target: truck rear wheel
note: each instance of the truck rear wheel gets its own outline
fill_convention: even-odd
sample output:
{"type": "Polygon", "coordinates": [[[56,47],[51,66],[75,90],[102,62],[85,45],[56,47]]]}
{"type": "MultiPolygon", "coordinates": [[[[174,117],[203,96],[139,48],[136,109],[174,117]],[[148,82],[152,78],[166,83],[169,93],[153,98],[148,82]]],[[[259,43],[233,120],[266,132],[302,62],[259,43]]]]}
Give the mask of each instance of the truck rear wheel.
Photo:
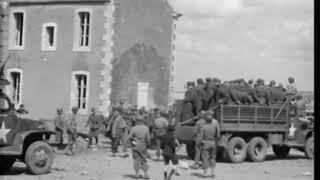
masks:
{"type": "Polygon", "coordinates": [[[235,163],[240,163],[244,161],[246,157],[247,153],[247,145],[243,138],[239,137],[234,137],[230,139],[227,146],[227,157],[230,162],[235,163]]]}
{"type": "Polygon", "coordinates": [[[311,136],[306,140],[305,144],[304,149],[305,154],[308,159],[314,159],[314,138],[315,137],[311,136]]]}
{"type": "Polygon", "coordinates": [[[273,151],[278,157],[285,158],[287,156],[288,156],[290,149],[291,148],[285,145],[273,145],[272,147],[273,151]]]}
{"type": "Polygon", "coordinates": [[[51,169],[51,167],[53,163],[53,152],[51,147],[46,143],[42,141],[35,141],[37,142],[33,142],[28,148],[25,155],[25,162],[28,168],[32,174],[41,174],[48,173],[51,169]]]}
{"type": "Polygon", "coordinates": [[[195,143],[187,143],[186,146],[186,150],[187,154],[190,159],[194,160],[195,156],[195,143]]]}
{"type": "Polygon", "coordinates": [[[264,161],[264,160],[266,156],[268,144],[267,143],[263,138],[259,137],[255,137],[251,139],[248,144],[248,155],[251,161],[255,162],[259,162],[264,161]]]}
{"type": "Polygon", "coordinates": [[[15,157],[5,156],[0,156],[0,172],[1,172],[5,171],[11,168],[16,160],[16,158],[15,157]]]}

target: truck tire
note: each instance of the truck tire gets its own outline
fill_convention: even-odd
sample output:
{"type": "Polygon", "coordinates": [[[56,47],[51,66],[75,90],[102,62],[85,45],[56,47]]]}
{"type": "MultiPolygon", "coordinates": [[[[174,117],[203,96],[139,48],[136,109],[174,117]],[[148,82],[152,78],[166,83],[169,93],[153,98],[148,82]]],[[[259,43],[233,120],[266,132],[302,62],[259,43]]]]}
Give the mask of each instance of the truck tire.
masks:
{"type": "Polygon", "coordinates": [[[273,151],[276,155],[277,156],[281,158],[283,158],[287,157],[290,151],[290,147],[285,145],[273,145],[272,147],[273,151]]]}
{"type": "Polygon", "coordinates": [[[266,157],[268,144],[267,143],[263,138],[259,137],[255,137],[251,139],[248,144],[248,156],[251,161],[255,162],[259,162],[264,161],[265,157],[266,157]]]}
{"type": "Polygon", "coordinates": [[[240,163],[244,161],[246,157],[247,153],[247,145],[243,138],[239,137],[234,137],[230,139],[227,145],[227,158],[230,162],[235,163],[240,163]]]}
{"type": "Polygon", "coordinates": [[[5,156],[0,156],[0,172],[3,172],[11,168],[16,160],[16,158],[15,157],[5,156]]]}
{"type": "Polygon", "coordinates": [[[186,146],[186,150],[187,154],[190,159],[194,160],[195,156],[195,143],[187,143],[186,146]]]}
{"type": "Polygon", "coordinates": [[[54,157],[53,156],[53,151],[51,147],[46,143],[42,141],[35,141],[28,147],[25,156],[25,162],[29,171],[33,174],[44,174],[50,172],[54,157]]]}
{"type": "Polygon", "coordinates": [[[314,159],[314,138],[315,137],[311,136],[306,140],[305,144],[304,149],[305,154],[308,159],[314,159]]]}

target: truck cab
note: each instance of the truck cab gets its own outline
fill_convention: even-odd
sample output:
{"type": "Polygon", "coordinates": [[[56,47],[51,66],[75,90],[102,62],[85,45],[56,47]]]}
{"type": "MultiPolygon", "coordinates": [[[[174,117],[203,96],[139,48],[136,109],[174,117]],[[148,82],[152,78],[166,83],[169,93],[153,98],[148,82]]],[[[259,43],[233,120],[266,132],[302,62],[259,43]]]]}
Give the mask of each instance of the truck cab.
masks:
{"type": "Polygon", "coordinates": [[[17,159],[23,162],[27,165],[28,170],[33,174],[43,174],[49,172],[51,168],[53,161],[53,152],[51,146],[47,142],[51,134],[54,134],[54,132],[47,130],[43,128],[43,124],[39,121],[25,118],[19,115],[15,110],[13,105],[8,97],[1,90],[0,97],[0,173],[6,171],[11,168],[17,159]]]}

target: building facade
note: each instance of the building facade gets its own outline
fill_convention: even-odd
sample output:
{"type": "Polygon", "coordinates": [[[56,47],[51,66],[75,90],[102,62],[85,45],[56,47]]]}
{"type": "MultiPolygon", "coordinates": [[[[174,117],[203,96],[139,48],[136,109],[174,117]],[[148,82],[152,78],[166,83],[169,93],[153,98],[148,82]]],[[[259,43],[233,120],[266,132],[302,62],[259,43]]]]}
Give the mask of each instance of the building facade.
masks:
{"type": "Polygon", "coordinates": [[[171,51],[171,45],[172,21],[170,8],[167,2],[162,0],[55,0],[9,0],[9,39],[8,44],[9,54],[5,75],[11,83],[5,90],[17,107],[23,103],[32,116],[51,120],[57,107],[61,107],[68,111],[75,105],[80,109],[80,113],[85,115],[89,113],[92,106],[97,108],[108,116],[110,105],[124,99],[131,104],[138,104],[150,107],[152,105],[164,105],[168,103],[169,74],[171,51]],[[156,75],[151,76],[155,71],[156,75]]]}

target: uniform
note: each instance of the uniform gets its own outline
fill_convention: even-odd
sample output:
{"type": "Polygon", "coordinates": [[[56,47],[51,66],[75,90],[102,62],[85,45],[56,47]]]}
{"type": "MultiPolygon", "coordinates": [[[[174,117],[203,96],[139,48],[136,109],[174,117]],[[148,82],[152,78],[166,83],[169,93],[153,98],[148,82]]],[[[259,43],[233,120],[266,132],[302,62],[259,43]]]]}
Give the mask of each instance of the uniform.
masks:
{"type": "Polygon", "coordinates": [[[199,107],[201,111],[204,108],[205,104],[206,96],[205,85],[203,81],[201,80],[203,79],[198,79],[197,82],[198,83],[196,87],[195,86],[197,93],[197,95],[199,99],[199,107]]]}
{"type": "Polygon", "coordinates": [[[63,143],[63,139],[64,125],[64,118],[62,112],[61,114],[57,114],[55,118],[54,119],[54,123],[56,134],[55,139],[56,143],[61,144],[63,143]]]}
{"type": "Polygon", "coordinates": [[[112,146],[112,151],[114,156],[117,151],[120,144],[122,145],[122,150],[124,154],[124,156],[127,156],[127,147],[126,143],[127,129],[127,124],[124,118],[119,114],[115,118],[112,127],[112,137],[113,141],[112,146]]]}
{"type": "Polygon", "coordinates": [[[98,136],[100,132],[100,130],[103,120],[103,116],[101,115],[91,114],[88,119],[86,126],[90,125],[89,126],[89,136],[93,137],[91,138],[90,140],[90,144],[92,144],[92,139],[93,138],[95,138],[96,144],[98,144],[98,136]]]}
{"type": "Polygon", "coordinates": [[[168,128],[169,123],[167,119],[163,117],[159,117],[154,120],[154,128],[156,144],[156,154],[158,159],[160,159],[161,152],[160,151],[160,137],[164,135],[166,132],[167,126],[168,128]]]}
{"type": "Polygon", "coordinates": [[[184,102],[187,103],[191,103],[192,105],[192,110],[195,115],[196,115],[200,112],[201,108],[200,105],[201,105],[200,101],[201,101],[200,97],[198,95],[197,91],[195,87],[192,87],[190,88],[186,91],[185,96],[184,102]]]}
{"type": "Polygon", "coordinates": [[[270,103],[273,104],[282,104],[285,100],[286,99],[285,92],[281,89],[278,87],[271,87],[269,88],[270,94],[270,103]]]}
{"type": "Polygon", "coordinates": [[[194,127],[193,132],[195,139],[195,163],[197,166],[200,162],[201,153],[202,149],[202,144],[200,138],[200,132],[202,128],[206,123],[206,121],[202,118],[200,119],[196,122],[196,123],[194,127]]]}
{"type": "Polygon", "coordinates": [[[147,156],[148,152],[147,151],[147,147],[150,143],[150,139],[149,128],[142,123],[140,122],[141,123],[138,122],[131,130],[127,140],[131,141],[132,145],[133,145],[132,150],[132,154],[134,161],[134,168],[136,172],[136,176],[139,176],[139,170],[141,169],[143,170],[145,174],[145,178],[148,178],[148,175],[147,170],[148,172],[147,156]]]}
{"type": "Polygon", "coordinates": [[[176,154],[176,146],[177,148],[179,144],[178,144],[176,139],[173,134],[174,129],[173,126],[169,126],[165,135],[161,136],[160,141],[161,139],[161,147],[165,166],[164,173],[164,177],[166,180],[170,180],[172,176],[175,172],[177,169],[178,161],[179,163],[178,158],[176,154]],[[169,174],[168,175],[169,169],[169,165],[170,161],[172,162],[173,166],[173,167],[169,174]]]}
{"type": "MultiPolygon", "coordinates": [[[[213,119],[211,123],[206,123],[208,124],[204,125],[200,132],[200,139],[202,143],[203,141],[203,150],[202,154],[203,162],[203,166],[205,170],[205,175],[208,167],[212,168],[212,170],[215,168],[216,164],[216,154],[218,145],[217,142],[220,137],[220,131],[219,124],[217,120],[213,119]]],[[[212,171],[212,175],[214,175],[212,171]]]]}
{"type": "Polygon", "coordinates": [[[77,124],[79,120],[79,118],[78,114],[75,114],[73,113],[69,116],[68,121],[67,128],[68,140],[68,144],[66,148],[66,150],[69,152],[65,152],[69,155],[71,155],[75,152],[73,152],[73,148],[76,142],[77,134],[77,124]]]}
{"type": "Polygon", "coordinates": [[[255,91],[259,100],[260,104],[265,104],[269,105],[270,103],[270,94],[269,90],[265,85],[262,84],[258,85],[256,88],[255,86],[255,91]]]}

